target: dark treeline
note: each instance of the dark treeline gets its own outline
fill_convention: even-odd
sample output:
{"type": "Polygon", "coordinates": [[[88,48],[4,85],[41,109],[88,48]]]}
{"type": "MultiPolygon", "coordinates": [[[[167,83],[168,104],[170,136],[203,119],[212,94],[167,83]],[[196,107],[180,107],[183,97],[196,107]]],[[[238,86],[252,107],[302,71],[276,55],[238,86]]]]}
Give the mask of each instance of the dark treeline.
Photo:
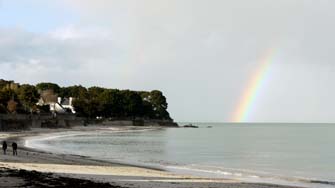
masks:
{"type": "Polygon", "coordinates": [[[76,86],[62,87],[54,83],[40,83],[35,86],[26,84],[20,85],[10,81],[0,80],[0,113],[13,113],[11,112],[22,113],[33,112],[37,110],[42,110],[43,107],[35,105],[40,98],[40,97],[47,98],[46,94],[54,97],[48,97],[55,101],[59,97],[65,98],[70,97],[74,97],[73,104],[78,116],[93,118],[97,117],[112,118],[135,118],[137,117],[155,119],[171,119],[167,110],[168,105],[165,97],[161,91],[155,90],[149,92],[145,91],[137,91],[125,90],[111,89],[99,87],[94,87],[86,88],[80,85],[76,86]]]}
{"type": "Polygon", "coordinates": [[[38,108],[36,104],[38,101],[40,96],[35,86],[30,85],[26,84],[20,85],[12,81],[8,81],[0,79],[0,113],[30,113],[38,110],[38,108]]]}

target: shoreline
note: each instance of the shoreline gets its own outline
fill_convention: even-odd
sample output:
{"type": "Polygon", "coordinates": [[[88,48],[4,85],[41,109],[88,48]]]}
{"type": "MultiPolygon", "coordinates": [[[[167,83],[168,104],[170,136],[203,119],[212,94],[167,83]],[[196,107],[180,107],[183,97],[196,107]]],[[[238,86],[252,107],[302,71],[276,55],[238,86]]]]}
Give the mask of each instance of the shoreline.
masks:
{"type": "MultiPolygon", "coordinates": [[[[37,135],[22,136],[16,137],[12,137],[12,139],[18,141],[21,145],[23,150],[28,151],[32,151],[36,152],[49,154],[54,155],[64,155],[76,157],[84,158],[88,160],[97,162],[106,163],[112,165],[121,165],[133,167],[142,168],[151,170],[166,171],[166,170],[162,168],[149,166],[134,164],[124,162],[116,161],[109,161],[101,159],[96,159],[88,156],[73,154],[67,154],[53,153],[49,151],[27,146],[27,142],[30,138],[34,138],[38,136],[42,136],[40,137],[46,136],[43,134],[37,133],[37,135]]],[[[67,129],[59,131],[55,131],[51,133],[63,133],[68,132],[85,131],[83,132],[98,131],[96,130],[102,131],[106,129],[105,127],[101,126],[93,126],[89,128],[91,129],[81,128],[83,127],[77,127],[80,129],[67,129]]],[[[126,127],[122,127],[120,126],[121,129],[116,131],[138,130],[142,131],[144,130],[143,128],[133,127],[130,128],[126,127]]],[[[63,135],[66,136],[72,136],[70,135],[63,135]]],[[[150,128],[144,128],[147,129],[152,129],[150,128]]]]}
{"type": "Polygon", "coordinates": [[[109,162],[90,158],[85,156],[58,154],[47,151],[41,151],[37,149],[22,147],[24,142],[31,137],[41,135],[48,133],[74,131],[90,131],[97,130],[100,126],[82,127],[70,129],[34,129],[30,131],[5,133],[0,134],[0,140],[2,140],[4,135],[9,136],[5,139],[10,142],[16,140],[19,144],[19,156],[15,157],[10,155],[0,155],[0,168],[16,170],[23,169],[31,172],[52,173],[55,177],[64,177],[90,181],[99,183],[107,183],[118,186],[125,187],[166,187],[170,188],[179,187],[229,187],[234,188],[255,187],[271,188],[275,187],[280,188],[292,188],[295,186],[286,186],[262,183],[248,183],[236,180],[217,178],[205,178],[188,175],[175,174],[162,169],[130,164],[109,162]]]}

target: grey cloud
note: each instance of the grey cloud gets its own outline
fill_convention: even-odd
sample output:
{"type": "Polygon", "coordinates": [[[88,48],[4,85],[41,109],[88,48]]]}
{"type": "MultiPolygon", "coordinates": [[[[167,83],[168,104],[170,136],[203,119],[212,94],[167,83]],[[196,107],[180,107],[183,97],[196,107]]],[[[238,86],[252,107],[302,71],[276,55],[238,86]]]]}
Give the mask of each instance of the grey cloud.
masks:
{"type": "Polygon", "coordinates": [[[48,34],[37,34],[20,31],[0,30],[0,67],[8,73],[6,77],[36,82],[44,79],[68,85],[73,84],[96,85],[143,90],[160,89],[167,95],[172,116],[181,121],[229,121],[250,79],[259,67],[259,62],[269,49],[274,49],[270,75],[260,94],[249,121],[335,121],[332,109],[335,103],[331,96],[335,91],[332,81],[334,77],[334,32],[335,2],[328,0],[284,0],[280,1],[264,0],[249,1],[241,0],[211,0],[207,1],[187,0],[171,0],[167,1],[147,0],[140,1],[130,0],[99,0],[95,1],[83,0],[64,1],[66,6],[70,6],[81,14],[81,22],[73,24],[74,30],[64,31],[48,34]],[[9,64],[16,64],[11,71],[9,64]]]}
{"type": "Polygon", "coordinates": [[[8,77],[12,77],[19,81],[33,80],[35,82],[41,81],[45,79],[63,82],[66,80],[64,84],[74,84],[74,82],[81,83],[81,77],[89,77],[93,74],[97,74],[93,70],[114,73],[113,68],[119,67],[123,60],[122,49],[117,48],[117,44],[104,38],[99,38],[99,33],[94,33],[98,36],[69,39],[58,38],[51,34],[36,34],[17,29],[1,29],[0,34],[1,38],[0,43],[0,65],[9,69],[9,72],[4,72],[8,77]]]}

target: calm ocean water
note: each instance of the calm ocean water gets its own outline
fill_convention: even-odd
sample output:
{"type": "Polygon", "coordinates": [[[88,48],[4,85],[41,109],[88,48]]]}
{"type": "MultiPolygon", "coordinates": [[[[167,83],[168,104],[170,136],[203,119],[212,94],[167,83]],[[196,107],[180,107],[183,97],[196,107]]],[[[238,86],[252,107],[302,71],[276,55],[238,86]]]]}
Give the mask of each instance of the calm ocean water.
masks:
{"type": "Polygon", "coordinates": [[[202,176],[232,178],[255,182],[265,182],[307,186],[312,187],[335,187],[335,160],[335,124],[285,124],[263,123],[259,124],[199,123],[193,123],[200,126],[200,129],[182,128],[171,128],[155,130],[115,132],[107,130],[94,131],[90,133],[84,132],[78,132],[56,133],[43,137],[34,138],[28,142],[28,146],[55,152],[88,156],[99,159],[159,167],[175,172],[194,174],[202,176]],[[310,183],[311,179],[323,182],[310,183]]]}

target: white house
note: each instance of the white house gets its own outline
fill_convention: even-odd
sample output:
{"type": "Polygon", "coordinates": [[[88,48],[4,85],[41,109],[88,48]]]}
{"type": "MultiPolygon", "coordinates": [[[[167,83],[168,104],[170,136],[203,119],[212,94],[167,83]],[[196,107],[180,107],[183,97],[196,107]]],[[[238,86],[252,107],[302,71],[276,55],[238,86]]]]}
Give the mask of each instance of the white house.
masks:
{"type": "Polygon", "coordinates": [[[73,105],[73,98],[71,97],[67,98],[63,98],[63,99],[60,97],[58,97],[58,101],[56,106],[61,108],[61,109],[65,110],[65,113],[67,109],[71,111],[74,115],[76,112],[73,105]]]}
{"type": "Polygon", "coordinates": [[[47,102],[46,101],[42,96],[37,104],[38,105],[42,106],[45,105],[49,105],[50,109],[51,112],[60,113],[65,113],[70,112],[74,114],[76,113],[76,112],[73,105],[73,99],[72,97],[66,98],[57,97],[57,101],[49,102],[51,101],[47,102]]]}

